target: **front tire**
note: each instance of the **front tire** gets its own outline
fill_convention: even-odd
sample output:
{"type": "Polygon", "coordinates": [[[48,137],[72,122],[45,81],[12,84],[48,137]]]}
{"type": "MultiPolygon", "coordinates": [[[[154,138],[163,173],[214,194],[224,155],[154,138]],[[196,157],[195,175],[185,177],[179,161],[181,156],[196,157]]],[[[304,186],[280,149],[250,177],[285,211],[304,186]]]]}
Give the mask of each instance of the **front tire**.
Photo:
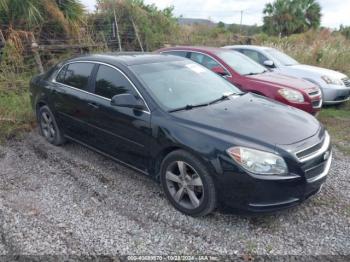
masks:
{"type": "Polygon", "coordinates": [[[161,180],[162,187],[169,201],[173,206],[184,214],[196,217],[204,216],[210,213],[215,209],[217,200],[215,186],[208,169],[198,158],[187,152],[182,150],[178,150],[169,154],[163,161],[161,168],[160,180],[161,180]]]}
{"type": "Polygon", "coordinates": [[[50,143],[57,146],[62,144],[65,142],[65,138],[63,136],[62,132],[58,126],[54,116],[48,106],[42,106],[38,111],[38,119],[40,131],[41,135],[50,143]]]}

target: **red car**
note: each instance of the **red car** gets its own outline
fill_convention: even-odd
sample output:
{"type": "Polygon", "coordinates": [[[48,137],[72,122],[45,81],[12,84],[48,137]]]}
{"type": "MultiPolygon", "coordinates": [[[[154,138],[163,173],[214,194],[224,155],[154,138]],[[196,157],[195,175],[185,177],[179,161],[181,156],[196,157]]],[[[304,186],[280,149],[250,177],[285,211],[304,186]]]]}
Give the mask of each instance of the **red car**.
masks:
{"type": "Polygon", "coordinates": [[[250,92],[265,96],[283,103],[292,106],[310,113],[314,115],[319,112],[322,106],[321,90],[315,85],[307,81],[273,72],[268,70],[251,59],[235,51],[218,48],[202,47],[174,47],[161,49],[155,52],[180,56],[188,58],[210,69],[225,78],[243,91],[250,92]]]}

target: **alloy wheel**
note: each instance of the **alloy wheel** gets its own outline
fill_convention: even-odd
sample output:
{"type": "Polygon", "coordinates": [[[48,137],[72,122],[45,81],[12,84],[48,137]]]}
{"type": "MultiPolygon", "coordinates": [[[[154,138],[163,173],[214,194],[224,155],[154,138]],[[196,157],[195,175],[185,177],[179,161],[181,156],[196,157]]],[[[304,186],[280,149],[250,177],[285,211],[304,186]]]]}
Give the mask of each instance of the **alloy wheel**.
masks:
{"type": "Polygon", "coordinates": [[[185,208],[190,209],[194,209],[198,207],[203,200],[204,196],[204,189],[202,180],[195,169],[184,161],[176,161],[171,164],[167,168],[165,177],[166,179],[166,184],[172,198],[180,205],[185,208]]]}
{"type": "Polygon", "coordinates": [[[40,125],[41,125],[42,132],[45,138],[50,141],[54,139],[56,134],[55,128],[52,117],[51,117],[49,113],[45,112],[42,112],[41,117],[40,125]]]}

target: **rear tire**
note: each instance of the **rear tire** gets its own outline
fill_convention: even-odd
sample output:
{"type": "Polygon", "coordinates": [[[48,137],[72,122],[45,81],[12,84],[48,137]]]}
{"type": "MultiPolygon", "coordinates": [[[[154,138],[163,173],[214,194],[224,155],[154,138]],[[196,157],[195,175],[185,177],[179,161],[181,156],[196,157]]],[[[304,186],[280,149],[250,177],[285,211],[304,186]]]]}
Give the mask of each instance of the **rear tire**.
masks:
{"type": "Polygon", "coordinates": [[[54,116],[48,106],[42,106],[38,111],[38,121],[41,135],[50,143],[57,146],[62,144],[66,141],[64,137],[62,132],[58,126],[54,116]]]}
{"type": "Polygon", "coordinates": [[[177,150],[166,156],[162,163],[160,177],[162,187],[170,203],[178,210],[187,215],[198,217],[204,216],[210,213],[215,209],[217,201],[215,185],[207,167],[196,157],[185,151],[181,150],[177,150]]]}

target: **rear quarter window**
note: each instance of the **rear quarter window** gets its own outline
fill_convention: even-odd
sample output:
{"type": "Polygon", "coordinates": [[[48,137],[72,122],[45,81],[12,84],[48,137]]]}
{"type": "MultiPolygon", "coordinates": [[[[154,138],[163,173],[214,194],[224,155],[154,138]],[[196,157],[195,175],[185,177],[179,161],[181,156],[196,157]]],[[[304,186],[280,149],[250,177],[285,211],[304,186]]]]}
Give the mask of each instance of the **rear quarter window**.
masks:
{"type": "Polygon", "coordinates": [[[58,76],[57,74],[56,80],[57,82],[64,83],[65,74],[67,69],[68,65],[65,66],[60,70],[58,76]]]}
{"type": "Polygon", "coordinates": [[[54,77],[55,73],[56,71],[57,73],[57,69],[58,71],[60,67],[58,65],[54,65],[56,66],[53,66],[47,70],[45,74],[44,74],[42,79],[46,81],[49,81],[54,77]]]}

